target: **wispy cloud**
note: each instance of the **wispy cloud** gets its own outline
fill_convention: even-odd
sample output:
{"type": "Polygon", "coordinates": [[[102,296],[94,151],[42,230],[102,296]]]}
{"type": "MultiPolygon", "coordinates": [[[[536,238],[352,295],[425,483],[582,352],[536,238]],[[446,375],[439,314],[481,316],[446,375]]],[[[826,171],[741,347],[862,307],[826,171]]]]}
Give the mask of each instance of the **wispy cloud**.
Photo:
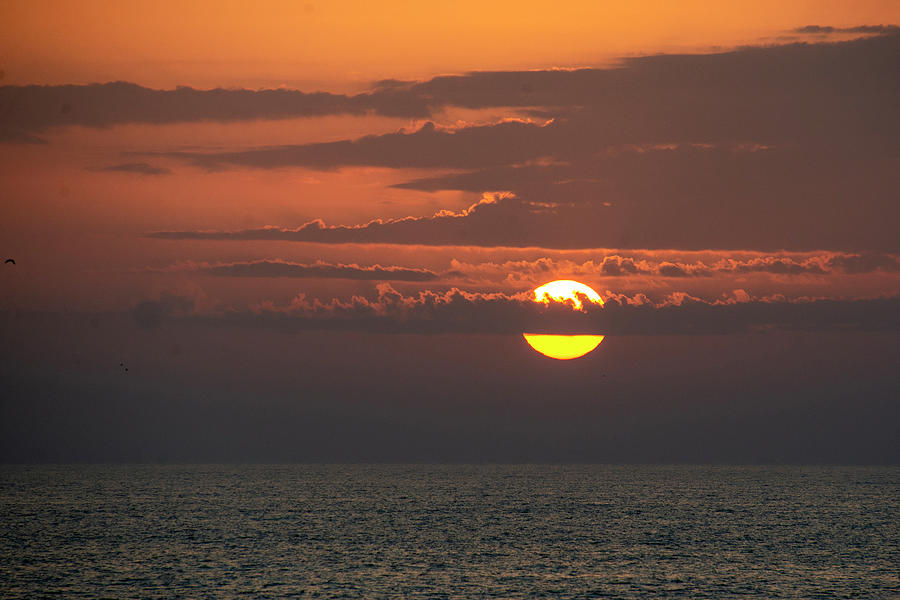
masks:
{"type": "Polygon", "coordinates": [[[864,25],[849,27],[839,27],[815,25],[808,25],[793,29],[792,32],[803,34],[825,34],[840,33],[880,35],[889,34],[900,32],[900,27],[893,25],[864,25]]]}
{"type": "Polygon", "coordinates": [[[208,121],[226,122],[259,119],[277,119],[345,114],[362,115],[370,113],[411,118],[426,117],[430,112],[424,98],[405,93],[399,94],[390,90],[379,90],[353,96],[320,92],[308,93],[295,90],[271,89],[267,90],[229,89],[200,90],[187,87],[165,90],[151,89],[125,82],[85,85],[48,85],[0,86],[0,141],[27,141],[34,139],[32,134],[56,127],[75,125],[91,127],[105,127],[126,123],[144,123],[155,124],[208,121]]]}
{"type": "Polygon", "coordinates": [[[88,167],[87,170],[98,172],[111,172],[130,173],[154,176],[172,174],[171,170],[167,168],[158,166],[145,162],[135,162],[131,163],[126,163],[97,167],[88,167]]]}
{"type": "Polygon", "coordinates": [[[206,263],[184,262],[161,269],[155,268],[149,270],[156,272],[177,272],[190,271],[208,275],[236,277],[291,278],[342,279],[377,281],[398,281],[421,282],[433,281],[439,278],[438,273],[425,269],[380,265],[362,266],[355,264],[333,264],[320,261],[313,263],[299,263],[274,259],[210,264],[206,263]]]}
{"type": "Polygon", "coordinates": [[[373,166],[397,168],[474,168],[519,163],[549,153],[546,129],[553,126],[516,121],[509,121],[495,124],[451,129],[438,128],[430,121],[417,130],[367,136],[353,140],[295,145],[286,145],[241,151],[204,153],[192,152],[173,152],[164,154],[169,158],[179,159],[207,169],[220,169],[224,167],[246,167],[261,168],[302,167],[325,169],[349,166],[373,166]]]}

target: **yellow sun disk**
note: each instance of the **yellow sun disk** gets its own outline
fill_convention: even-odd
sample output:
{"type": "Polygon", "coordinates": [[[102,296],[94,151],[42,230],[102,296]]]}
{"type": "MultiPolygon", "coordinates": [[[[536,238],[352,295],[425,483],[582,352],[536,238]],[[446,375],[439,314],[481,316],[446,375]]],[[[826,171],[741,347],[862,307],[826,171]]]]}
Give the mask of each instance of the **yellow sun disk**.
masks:
{"type": "Polygon", "coordinates": [[[538,334],[523,333],[524,338],[534,350],[549,357],[560,360],[569,360],[581,357],[595,349],[604,339],[604,335],[572,335],[538,334]]]}
{"type": "MultiPolygon", "coordinates": [[[[604,335],[567,335],[523,333],[523,337],[532,348],[543,355],[559,360],[569,360],[581,357],[594,350],[604,339],[604,335]]],[[[534,290],[534,301],[547,303],[551,300],[564,302],[571,301],[576,310],[584,310],[582,299],[586,298],[589,302],[603,306],[604,302],[601,296],[589,286],[574,280],[557,280],[541,286],[534,290]]]]}
{"type": "Polygon", "coordinates": [[[546,302],[545,295],[556,301],[564,301],[569,300],[573,301],[576,309],[581,310],[583,306],[578,294],[586,296],[592,303],[596,303],[602,306],[604,303],[601,296],[594,290],[588,286],[579,282],[572,280],[557,280],[536,288],[534,292],[534,297],[535,301],[546,302]]]}

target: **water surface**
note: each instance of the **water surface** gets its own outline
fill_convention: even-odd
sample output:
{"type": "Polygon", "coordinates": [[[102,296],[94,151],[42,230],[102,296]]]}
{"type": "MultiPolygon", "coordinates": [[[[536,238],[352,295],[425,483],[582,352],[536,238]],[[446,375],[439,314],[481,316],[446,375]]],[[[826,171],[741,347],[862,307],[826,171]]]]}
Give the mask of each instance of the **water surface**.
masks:
{"type": "Polygon", "coordinates": [[[854,467],[400,466],[290,466],[0,466],[0,595],[4,598],[66,597],[151,598],[174,597],[347,598],[898,598],[900,467],[854,467]]]}

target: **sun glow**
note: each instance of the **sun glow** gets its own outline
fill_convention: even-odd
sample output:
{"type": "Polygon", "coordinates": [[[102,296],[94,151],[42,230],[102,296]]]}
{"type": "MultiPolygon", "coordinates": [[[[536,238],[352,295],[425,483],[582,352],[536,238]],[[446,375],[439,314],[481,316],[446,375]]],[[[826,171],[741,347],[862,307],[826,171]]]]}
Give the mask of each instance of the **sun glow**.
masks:
{"type": "MultiPolygon", "coordinates": [[[[604,339],[605,335],[567,335],[523,333],[523,337],[532,348],[543,355],[559,360],[569,360],[581,357],[594,350],[604,339]]],[[[549,303],[551,299],[557,301],[568,301],[572,302],[576,310],[583,310],[583,299],[595,304],[603,305],[603,300],[597,292],[588,286],[579,282],[571,280],[557,280],[538,287],[534,292],[534,301],[539,302],[549,303]]]]}

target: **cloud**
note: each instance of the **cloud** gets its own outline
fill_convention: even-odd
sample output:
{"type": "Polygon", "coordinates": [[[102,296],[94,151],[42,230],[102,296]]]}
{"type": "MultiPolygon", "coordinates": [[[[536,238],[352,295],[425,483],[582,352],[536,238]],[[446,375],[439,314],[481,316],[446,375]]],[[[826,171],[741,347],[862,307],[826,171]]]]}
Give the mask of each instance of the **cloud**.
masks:
{"type": "MultiPolygon", "coordinates": [[[[818,149],[790,146],[756,149],[731,145],[721,146],[674,145],[668,148],[620,148],[601,155],[571,160],[567,164],[506,166],[425,177],[396,186],[424,191],[457,190],[464,191],[507,190],[535,202],[556,201],[557,212],[543,216],[548,247],[703,248],[810,251],[823,250],[890,253],[900,250],[899,240],[879,215],[889,215],[889,219],[900,219],[900,205],[892,201],[892,190],[900,184],[894,158],[854,155],[839,145],[828,145],[818,149]]],[[[522,234],[520,245],[535,245],[522,234]]]]}
{"type": "MultiPolygon", "coordinates": [[[[104,127],[122,123],[161,123],[292,118],[342,114],[362,115],[368,113],[416,119],[437,115],[446,107],[482,108],[525,107],[539,118],[563,118],[571,122],[571,134],[552,148],[559,153],[567,145],[596,137],[604,144],[651,143],[663,140],[732,140],[818,138],[833,136],[837,129],[864,127],[870,135],[879,133],[870,126],[892,106],[897,48],[900,29],[893,25],[874,25],[840,29],[815,25],[797,29],[796,33],[815,34],[840,32],[876,35],[838,44],[803,44],[750,48],[709,55],[664,55],[623,59],[617,68],[473,73],[438,77],[420,82],[381,81],[370,92],[352,95],[279,89],[274,90],[226,89],[199,90],[187,87],[159,91],[124,82],[84,85],[0,86],[0,138],[9,141],[34,140],[33,134],[55,127],[74,125],[104,127]],[[839,122],[829,118],[837,109],[854,113],[851,120],[839,122]],[[853,94],[836,95],[852,88],[853,94]]],[[[230,156],[230,161],[258,166],[293,160],[292,164],[327,162],[331,148],[322,145],[312,152],[289,152],[284,156],[264,150],[262,155],[230,156]]],[[[362,154],[352,160],[378,161],[378,153],[362,154]]]]}
{"type": "Polygon", "coordinates": [[[721,261],[714,266],[715,270],[721,273],[734,273],[738,274],[753,273],[768,273],[780,275],[824,275],[831,272],[825,268],[830,258],[815,257],[803,260],[780,257],[762,257],[744,261],[726,260],[721,261]]]}
{"type": "MultiPolygon", "coordinates": [[[[602,274],[610,276],[615,276],[635,274],[645,274],[650,272],[649,268],[638,263],[631,258],[615,255],[605,257],[602,262],[598,265],[602,274]]],[[[588,266],[590,263],[585,263],[582,267],[588,266]]],[[[591,262],[589,266],[594,266],[591,262]]]]}
{"type": "Polygon", "coordinates": [[[900,29],[897,25],[865,25],[850,27],[840,27],[813,25],[794,28],[791,32],[803,34],[821,34],[844,33],[852,33],[882,35],[897,33],[900,29]]]}
{"type": "Polygon", "coordinates": [[[309,93],[293,90],[272,89],[266,90],[232,89],[199,90],[188,87],[179,87],[173,90],[156,90],[125,82],[85,85],[48,85],[0,86],[0,131],[8,132],[0,140],[29,139],[29,134],[63,126],[107,127],[124,123],[142,123],[159,124],[180,122],[213,121],[223,122],[258,119],[276,119],[344,114],[362,115],[371,112],[387,116],[421,118],[429,114],[426,101],[420,97],[384,89],[353,96],[320,92],[309,93]]]}
{"type": "Polygon", "coordinates": [[[319,261],[311,264],[296,263],[282,260],[259,260],[255,261],[209,264],[205,263],[181,263],[165,269],[151,269],[155,271],[193,271],[209,275],[239,277],[343,279],[360,280],[426,282],[438,279],[438,273],[425,269],[378,265],[362,266],[355,264],[331,264],[319,261]]]}
{"type": "Polygon", "coordinates": [[[560,302],[535,303],[529,294],[473,293],[454,288],[445,292],[424,291],[406,297],[388,284],[378,284],[375,298],[355,296],[348,300],[333,299],[325,302],[299,295],[287,307],[264,303],[249,311],[230,311],[221,318],[236,325],[274,327],[285,331],[314,329],[374,331],[388,333],[482,333],[517,334],[524,331],[566,334],[652,335],[737,333],[774,330],[843,331],[900,331],[900,297],[847,300],[823,299],[803,299],[787,300],[779,296],[755,298],[740,288],[716,300],[704,300],[682,292],[670,294],[654,302],[642,293],[632,297],[607,292],[604,307],[586,302],[583,310],[576,310],[572,304],[560,302]]]}
{"type": "Polygon", "coordinates": [[[839,275],[862,275],[876,272],[889,274],[900,273],[900,258],[889,255],[820,254],[814,255],[735,257],[727,253],[711,251],[704,254],[705,260],[693,261],[676,258],[677,252],[642,252],[632,256],[610,253],[597,260],[577,261],[544,257],[533,260],[516,260],[472,263],[451,259],[448,270],[436,270],[396,266],[346,264],[325,262],[301,263],[278,259],[210,263],[206,262],[182,261],[163,268],[149,267],[145,270],[156,273],[188,272],[214,276],[315,279],[342,279],[368,281],[449,282],[501,285],[505,288],[531,288],[550,279],[651,278],[675,279],[698,278],[709,280],[715,277],[741,277],[751,274],[765,274],[780,277],[823,277],[839,275]]]}
{"type": "Polygon", "coordinates": [[[98,172],[120,172],[154,176],[171,174],[173,172],[170,169],[153,165],[145,162],[137,162],[135,163],[127,163],[98,167],[89,167],[87,170],[98,172]]]}
{"type": "Polygon", "coordinates": [[[372,135],[353,140],[295,145],[288,145],[234,152],[199,153],[195,152],[178,152],[164,153],[168,157],[184,160],[196,166],[214,170],[229,166],[261,168],[300,167],[327,169],[349,166],[371,166],[405,168],[473,168],[522,162],[549,152],[546,135],[542,130],[549,126],[517,121],[508,121],[491,125],[467,127],[455,130],[438,128],[430,121],[414,132],[403,131],[380,135],[372,135]]]}
{"type": "Polygon", "coordinates": [[[880,254],[868,253],[870,254],[837,255],[833,256],[828,259],[828,265],[833,268],[852,274],[867,273],[875,271],[896,272],[900,272],[900,257],[880,254]]]}
{"type": "Polygon", "coordinates": [[[441,211],[430,217],[418,218],[414,217],[386,220],[375,220],[360,226],[329,226],[320,220],[314,220],[294,229],[271,227],[222,232],[212,231],[166,231],[150,233],[150,237],[166,239],[245,240],[272,240],[329,243],[368,243],[415,244],[437,246],[470,245],[492,246],[521,245],[522,227],[531,232],[530,245],[538,246],[543,242],[553,242],[541,228],[543,223],[542,212],[508,194],[484,194],[479,202],[462,211],[441,211]]]}
{"type": "Polygon", "coordinates": [[[46,145],[48,142],[44,139],[25,131],[18,129],[14,129],[7,127],[0,126],[0,143],[23,144],[46,145]]]}
{"type": "MultiPolygon", "coordinates": [[[[880,220],[870,218],[880,200],[868,201],[861,197],[841,214],[799,200],[792,209],[781,204],[781,197],[757,197],[754,184],[742,189],[741,180],[749,180],[754,173],[737,174],[737,167],[721,171],[723,181],[733,172],[737,180],[720,189],[705,189],[701,182],[683,181],[686,188],[681,193],[669,188],[666,196],[643,184],[642,198],[607,202],[540,202],[508,193],[485,193],[480,201],[461,211],[439,211],[431,216],[381,219],[358,225],[328,225],[319,218],[295,228],[271,227],[230,231],[164,231],[147,234],[161,239],[258,240],[313,242],[331,244],[353,243],[370,244],[412,244],[434,246],[529,247],[557,249],[617,248],[628,249],[736,250],[783,251],[850,251],[872,256],[900,252],[900,241],[884,215],[900,215],[898,206],[885,206],[880,220]],[[720,193],[742,201],[733,205],[722,201],[720,193]]],[[[776,260],[770,264],[740,265],[743,269],[775,272],[789,270],[813,272],[814,265],[799,266],[776,260]]],[[[609,274],[629,266],[609,264],[609,274]]],[[[835,202],[846,203],[845,196],[838,191],[835,202]]],[[[900,173],[888,176],[900,184],[900,173]]]]}
{"type": "Polygon", "coordinates": [[[392,91],[426,97],[431,106],[463,106],[476,109],[497,106],[540,107],[552,120],[514,121],[450,128],[427,124],[420,129],[325,143],[278,146],[243,151],[167,154],[206,169],[299,167],[325,169],[353,166],[432,169],[438,172],[396,186],[423,191],[458,190],[475,193],[509,191],[516,196],[477,206],[464,215],[401,219],[334,226],[319,221],[224,235],[220,239],[295,239],[303,241],[566,248],[622,248],[739,249],[897,253],[900,241],[891,224],[900,220],[900,205],[893,200],[900,178],[896,163],[900,147],[900,81],[900,34],[889,34],[844,42],[747,48],[713,55],[669,55],[628,59],[619,68],[558,71],[474,73],[394,86],[392,91]]]}
{"type": "Polygon", "coordinates": [[[460,279],[475,282],[501,282],[508,285],[520,286],[534,286],[551,278],[562,279],[574,279],[583,278],[645,276],[660,275],[659,266],[648,259],[637,259],[613,254],[596,261],[590,260],[582,262],[544,257],[536,260],[523,260],[507,261],[500,263],[486,262],[475,264],[452,260],[450,266],[450,272],[460,279]]]}
{"type": "Polygon", "coordinates": [[[738,276],[758,273],[786,277],[856,275],[878,272],[887,273],[900,273],[900,257],[889,255],[821,254],[813,255],[735,257],[723,252],[709,251],[706,261],[691,261],[663,258],[673,253],[648,252],[633,256],[625,256],[614,253],[597,260],[577,261],[545,257],[534,260],[517,260],[501,262],[470,263],[452,260],[449,271],[442,276],[473,282],[488,282],[516,286],[532,286],[552,278],[576,279],[581,278],[591,279],[624,277],[667,278],[704,278],[738,276]]]}
{"type": "MultiPolygon", "coordinates": [[[[765,251],[833,251],[888,254],[900,252],[900,239],[893,224],[900,220],[895,190],[900,188],[900,110],[900,33],[885,28],[883,34],[845,42],[756,47],[705,55],[666,55],[626,59],[617,68],[473,73],[415,82],[381,82],[371,93],[353,96],[270,90],[149,90],[128,84],[0,88],[2,124],[27,133],[70,122],[98,126],[127,121],[222,120],[375,111],[425,115],[449,106],[472,108],[512,107],[541,114],[540,118],[455,127],[427,124],[420,129],[328,142],[212,152],[178,152],[161,154],[205,169],[298,167],[322,169],[368,166],[432,169],[433,173],[397,186],[422,191],[513,192],[457,213],[437,212],[434,216],[327,225],[322,220],[231,232],[170,231],[153,234],[160,238],[298,241],[565,248],[754,249],[765,251]]],[[[668,274],[679,277],[679,268],[671,266],[668,274]]]]}
{"type": "Polygon", "coordinates": [[[893,109],[899,96],[895,74],[900,67],[900,35],[891,29],[890,34],[845,42],[745,48],[729,52],[704,55],[666,55],[625,59],[619,68],[541,71],[489,72],[439,77],[394,91],[426,100],[433,109],[450,105],[475,109],[498,107],[538,107],[542,119],[555,118],[551,124],[510,123],[464,128],[452,133],[430,127],[414,133],[396,133],[339,142],[285,146],[246,151],[177,155],[204,167],[228,165],[261,168],[300,166],[321,168],[360,165],[463,168],[471,166],[508,165],[545,156],[561,158],[585,156],[614,146],[695,142],[713,144],[751,143],[765,146],[799,144],[815,148],[825,143],[894,149],[900,118],[893,109]]]}
{"type": "Polygon", "coordinates": [[[411,86],[411,91],[434,99],[434,103],[477,108],[500,106],[537,107],[535,114],[545,117],[591,115],[590,123],[600,128],[604,141],[609,144],[677,140],[790,139],[801,135],[829,134],[843,125],[822,119],[825,114],[841,108],[856,111],[863,103],[877,99],[869,94],[876,89],[896,93],[896,81],[886,79],[895,68],[900,29],[894,26],[877,26],[884,35],[837,43],[747,47],[727,52],[698,55],[659,55],[624,59],[616,68],[535,71],[486,72],[439,77],[411,86]],[[856,98],[838,98],[841,90],[853,89],[852,83],[860,84],[856,98]],[[820,104],[809,103],[818,97],[820,104]]]}

